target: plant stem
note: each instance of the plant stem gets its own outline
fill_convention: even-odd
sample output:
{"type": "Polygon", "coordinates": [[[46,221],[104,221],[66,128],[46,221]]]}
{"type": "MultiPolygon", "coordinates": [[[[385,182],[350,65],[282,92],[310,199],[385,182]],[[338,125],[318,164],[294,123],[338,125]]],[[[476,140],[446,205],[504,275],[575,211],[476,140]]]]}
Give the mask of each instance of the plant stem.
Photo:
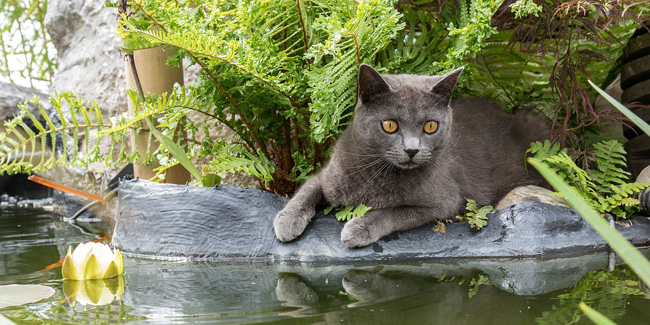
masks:
{"type": "MultiPolygon", "coordinates": [[[[215,84],[226,98],[249,131],[253,140],[258,147],[264,155],[268,160],[273,161],[270,156],[268,152],[265,144],[262,140],[258,138],[252,126],[248,120],[243,114],[232,98],[227,92],[226,90],[212,73],[205,65],[205,64],[190,52],[187,53],[192,57],[192,59],[200,65],[202,69],[210,78],[215,84]]],[[[253,153],[257,155],[257,152],[253,152],[253,153]]]]}

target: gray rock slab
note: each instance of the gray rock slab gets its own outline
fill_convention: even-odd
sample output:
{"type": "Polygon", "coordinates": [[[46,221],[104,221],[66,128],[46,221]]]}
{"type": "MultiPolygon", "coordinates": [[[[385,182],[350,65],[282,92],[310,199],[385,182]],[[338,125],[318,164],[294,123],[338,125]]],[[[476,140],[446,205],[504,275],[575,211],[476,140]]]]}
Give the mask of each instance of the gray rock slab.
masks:
{"type": "MultiPolygon", "coordinates": [[[[392,261],[443,258],[492,258],[501,257],[514,258],[525,257],[552,258],[584,255],[609,249],[606,244],[573,209],[534,202],[526,202],[508,207],[490,215],[489,224],[481,231],[475,232],[465,223],[447,224],[447,234],[433,232],[430,225],[390,235],[365,248],[350,249],[339,240],[343,224],[330,215],[324,215],[320,209],[303,235],[293,242],[281,243],[274,236],[272,222],[276,214],[286,203],[288,199],[260,190],[229,185],[207,188],[155,183],[141,180],[121,182],[119,189],[119,212],[113,236],[113,245],[128,255],[162,259],[173,259],[231,261],[314,262],[338,263],[370,261],[392,261]]],[[[650,220],[643,217],[634,219],[631,227],[617,225],[617,229],[636,246],[647,246],[650,242],[650,220]]]]}
{"type": "Polygon", "coordinates": [[[120,40],[115,35],[117,23],[117,8],[106,8],[104,0],[50,0],[48,6],[45,23],[53,44],[57,51],[58,68],[52,83],[50,91],[71,91],[85,100],[91,100],[97,102],[103,114],[107,117],[115,116],[126,111],[128,97],[125,91],[125,68],[124,61],[120,52],[120,40]]]}
{"type": "MultiPolygon", "coordinates": [[[[47,96],[43,93],[37,90],[31,88],[20,86],[15,84],[0,82],[0,121],[8,120],[12,118],[21,111],[20,110],[17,105],[31,99],[35,96],[47,107],[47,96]]],[[[30,111],[40,117],[40,113],[35,105],[29,104],[30,111]]]]}

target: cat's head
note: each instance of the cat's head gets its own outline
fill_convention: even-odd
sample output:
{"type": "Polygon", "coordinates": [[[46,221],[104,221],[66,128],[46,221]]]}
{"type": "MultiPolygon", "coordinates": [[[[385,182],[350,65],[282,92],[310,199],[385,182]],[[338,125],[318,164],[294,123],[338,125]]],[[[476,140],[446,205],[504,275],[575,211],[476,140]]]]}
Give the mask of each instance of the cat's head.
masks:
{"type": "Polygon", "coordinates": [[[449,140],[452,122],[452,112],[449,106],[454,88],[458,78],[463,69],[462,67],[440,76],[398,75],[381,75],[370,66],[363,64],[359,67],[358,90],[359,95],[353,125],[357,142],[361,141],[368,148],[372,148],[373,153],[380,156],[399,168],[406,169],[416,168],[434,160],[449,140]]]}

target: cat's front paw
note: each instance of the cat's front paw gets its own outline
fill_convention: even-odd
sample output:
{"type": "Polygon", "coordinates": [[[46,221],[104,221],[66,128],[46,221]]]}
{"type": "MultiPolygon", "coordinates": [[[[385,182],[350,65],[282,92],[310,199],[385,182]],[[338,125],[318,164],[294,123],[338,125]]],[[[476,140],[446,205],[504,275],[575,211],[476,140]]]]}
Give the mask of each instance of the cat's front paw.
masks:
{"type": "Polygon", "coordinates": [[[290,241],[295,239],[303,233],[308,223],[305,219],[298,214],[289,212],[285,210],[281,210],[276,216],[274,220],[274,229],[276,236],[280,241],[285,242],[290,241]]]}
{"type": "Polygon", "coordinates": [[[364,218],[358,218],[350,220],[346,223],[341,233],[341,241],[350,248],[366,246],[375,242],[380,238],[372,236],[371,232],[364,218]]]}

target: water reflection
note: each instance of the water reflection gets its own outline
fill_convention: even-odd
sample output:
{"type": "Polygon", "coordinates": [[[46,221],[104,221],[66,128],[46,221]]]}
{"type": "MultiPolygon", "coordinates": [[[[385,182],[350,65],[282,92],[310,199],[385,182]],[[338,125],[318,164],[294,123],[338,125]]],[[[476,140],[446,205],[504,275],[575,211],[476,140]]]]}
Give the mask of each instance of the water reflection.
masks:
{"type": "Polygon", "coordinates": [[[125,258],[125,274],[123,278],[110,279],[89,285],[61,280],[60,268],[39,273],[44,267],[59,260],[69,245],[101,237],[103,230],[75,227],[47,214],[23,214],[19,211],[14,214],[0,214],[0,284],[21,283],[40,283],[54,287],[58,293],[50,299],[31,305],[0,310],[2,314],[17,322],[66,323],[192,324],[199,323],[331,323],[386,324],[399,323],[562,324],[585,321],[576,304],[582,300],[622,324],[643,324],[650,318],[650,301],[635,275],[625,268],[619,267],[613,272],[600,271],[608,268],[608,254],[546,260],[541,259],[447,260],[377,264],[319,265],[289,264],[172,262],[125,258]]]}
{"type": "MultiPolygon", "coordinates": [[[[405,264],[363,265],[286,265],[255,263],[207,263],[167,262],[127,259],[125,276],[127,287],[123,298],[126,305],[133,306],[135,315],[144,316],[154,322],[190,322],[187,316],[192,315],[191,322],[201,319],[230,323],[279,320],[286,318],[297,318],[307,322],[351,321],[366,324],[400,322],[453,323],[474,322],[506,324],[541,322],[553,318],[545,313],[560,308],[549,298],[572,291],[561,290],[575,285],[586,274],[601,274],[590,270],[607,268],[608,254],[597,254],[589,256],[566,258],[546,261],[537,259],[515,260],[451,260],[405,264]],[[165,319],[156,319],[157,315],[166,315],[165,319]]],[[[608,282],[586,284],[609,290],[608,282]]],[[[578,299],[569,303],[576,313],[578,299]]],[[[610,282],[619,291],[623,282],[610,282]]],[[[629,292],[621,291],[623,297],[630,297],[629,292]]],[[[626,274],[627,280],[632,279],[633,274],[626,274]]],[[[594,300],[610,299],[605,296],[594,300]]]]}
{"type": "Polygon", "coordinates": [[[115,277],[107,279],[79,280],[70,280],[66,279],[63,281],[62,290],[68,303],[73,306],[77,303],[84,305],[106,305],[121,299],[125,289],[125,284],[123,276],[120,275],[115,277]]]}

